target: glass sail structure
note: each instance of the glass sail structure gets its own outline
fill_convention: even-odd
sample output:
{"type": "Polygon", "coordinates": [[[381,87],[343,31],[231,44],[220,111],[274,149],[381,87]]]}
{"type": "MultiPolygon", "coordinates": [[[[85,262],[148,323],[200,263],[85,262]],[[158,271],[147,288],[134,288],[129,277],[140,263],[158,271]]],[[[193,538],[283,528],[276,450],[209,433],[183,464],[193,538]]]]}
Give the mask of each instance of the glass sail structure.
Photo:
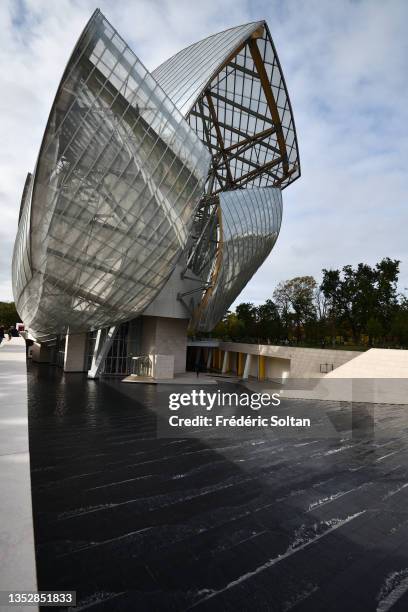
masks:
{"type": "Polygon", "coordinates": [[[209,275],[209,287],[194,312],[192,326],[199,331],[213,329],[269,254],[277,239],[281,225],[282,213],[282,198],[280,189],[272,187],[223,192],[219,196],[219,232],[218,246],[209,275]]]}
{"type": "Polygon", "coordinates": [[[162,89],[99,11],[94,14],[76,46],[61,82],[50,114],[33,179],[26,195],[16,243],[13,271],[13,284],[18,311],[35,337],[99,328],[135,317],[151,302],[166,282],[187,243],[196,207],[202,193],[208,171],[210,156],[198,137],[162,89]]]}
{"type": "Polygon", "coordinates": [[[60,334],[100,329],[140,316],[164,287],[178,264],[182,266],[184,277],[195,277],[197,289],[177,296],[189,310],[192,330],[211,331],[270,252],[278,236],[282,213],[281,191],[300,176],[298,147],[292,110],[281,67],[266,23],[261,21],[232,28],[187,47],[150,73],[98,9],[86,26],[70,58],[53,103],[34,172],[26,178],[13,257],[13,288],[17,310],[34,337],[42,341],[60,334]]]}
{"type": "Polygon", "coordinates": [[[275,243],[279,232],[282,214],[281,191],[300,176],[298,145],[293,114],[285,81],[276,51],[267,25],[263,20],[227,30],[192,45],[167,60],[152,73],[187,118],[190,125],[210,151],[212,160],[204,194],[197,211],[194,226],[194,233],[197,237],[190,246],[186,260],[186,273],[193,272],[203,280],[202,286],[195,296],[184,296],[191,313],[191,329],[195,331],[210,331],[223,316],[240,292],[269,254],[275,243]]]}

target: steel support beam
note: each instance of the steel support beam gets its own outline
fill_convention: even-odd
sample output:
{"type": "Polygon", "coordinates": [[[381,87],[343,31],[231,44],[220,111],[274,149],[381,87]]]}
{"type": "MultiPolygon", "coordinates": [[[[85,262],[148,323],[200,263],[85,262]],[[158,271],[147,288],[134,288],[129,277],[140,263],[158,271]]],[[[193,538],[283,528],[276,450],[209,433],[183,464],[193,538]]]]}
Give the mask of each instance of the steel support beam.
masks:
{"type": "MultiPolygon", "coordinates": [[[[223,150],[227,153],[241,147],[246,147],[246,145],[251,145],[257,142],[262,140],[262,139],[274,134],[276,130],[275,127],[271,127],[260,132],[256,133],[251,136],[249,136],[245,139],[234,144],[233,144],[223,150]]],[[[273,147],[267,143],[266,144],[262,142],[262,145],[268,148],[272,148],[275,152],[279,152],[279,150],[273,147]]],[[[240,154],[243,151],[239,151],[240,154]]]]}
{"type": "Polygon", "coordinates": [[[92,361],[91,368],[88,372],[88,378],[93,379],[98,378],[105,359],[112,345],[118,326],[116,325],[110,327],[107,334],[106,338],[102,341],[102,330],[98,330],[95,345],[92,361]]]}
{"type": "Polygon", "coordinates": [[[228,161],[228,157],[224,150],[224,143],[220,128],[218,124],[218,119],[211,96],[209,91],[206,92],[206,98],[210,114],[216,133],[218,143],[225,166],[227,174],[228,180],[227,186],[231,186],[234,181],[229,165],[228,161]]]}
{"type": "MultiPolygon", "coordinates": [[[[220,94],[212,90],[211,91],[211,96],[227,104],[263,121],[270,124],[275,124],[274,120],[261,114],[250,108],[220,94]]],[[[262,78],[261,81],[262,84],[262,78]]]]}

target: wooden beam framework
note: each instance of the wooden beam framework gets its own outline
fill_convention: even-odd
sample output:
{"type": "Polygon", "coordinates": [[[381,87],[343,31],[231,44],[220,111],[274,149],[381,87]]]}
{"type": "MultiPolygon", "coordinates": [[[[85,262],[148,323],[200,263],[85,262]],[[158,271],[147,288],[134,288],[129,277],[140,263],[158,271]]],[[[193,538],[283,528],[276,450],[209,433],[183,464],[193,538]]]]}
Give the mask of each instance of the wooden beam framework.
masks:
{"type": "Polygon", "coordinates": [[[234,183],[234,180],[230,169],[228,156],[225,152],[223,138],[218,124],[217,115],[210,94],[207,90],[206,98],[209,110],[214,127],[216,132],[218,144],[225,166],[227,174],[227,186],[232,187],[234,183]]]}
{"type": "Polygon", "coordinates": [[[286,174],[289,170],[289,165],[287,156],[285,139],[283,133],[281,122],[272,90],[260,52],[257,43],[256,39],[250,39],[248,44],[254,64],[258,73],[273,121],[276,131],[277,139],[283,163],[283,169],[286,174]]]}
{"type": "MultiPolygon", "coordinates": [[[[228,189],[239,188],[263,174],[272,178],[272,185],[281,186],[297,169],[290,170],[284,135],[276,102],[257,43],[258,34],[251,37],[230,56],[219,72],[218,80],[209,86],[190,113],[190,116],[200,118],[202,125],[202,135],[212,155],[213,161],[210,173],[217,179],[219,186],[214,185],[213,194],[228,189]],[[246,105],[235,96],[235,83],[234,86],[234,96],[229,97],[227,89],[219,91],[220,82],[224,82],[226,77],[234,78],[238,73],[250,79],[252,89],[254,80],[259,82],[269,113],[266,115],[255,108],[246,105]],[[260,121],[265,128],[253,134],[247,132],[240,119],[231,126],[224,116],[228,107],[242,112],[244,117],[252,117],[254,122],[260,121]],[[236,57],[242,50],[247,58],[245,48],[249,50],[248,57],[252,58],[253,68],[239,64],[236,57]],[[229,132],[239,137],[238,142],[225,146],[225,135],[229,132]],[[245,171],[245,166],[253,169],[235,177],[238,167],[245,171]],[[280,169],[275,172],[270,170],[280,165],[280,169]],[[253,159],[252,148],[257,159],[253,159]],[[226,74],[221,77],[223,69],[226,74]],[[244,166],[236,166],[237,162],[244,166]],[[243,155],[249,151],[249,156],[243,155]],[[275,140],[270,142],[273,135],[275,140]]],[[[245,125],[248,131],[248,120],[244,120],[245,125]]]]}

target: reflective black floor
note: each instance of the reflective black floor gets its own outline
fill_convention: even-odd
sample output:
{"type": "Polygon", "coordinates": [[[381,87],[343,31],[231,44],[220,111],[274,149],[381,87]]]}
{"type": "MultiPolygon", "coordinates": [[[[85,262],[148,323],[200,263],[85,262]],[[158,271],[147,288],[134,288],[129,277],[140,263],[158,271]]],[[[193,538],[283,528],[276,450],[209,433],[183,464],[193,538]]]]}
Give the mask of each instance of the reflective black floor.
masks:
{"type": "Polygon", "coordinates": [[[310,414],[316,422],[328,416],[336,425],[338,438],[305,433],[289,440],[265,432],[249,439],[206,437],[205,432],[200,439],[157,439],[156,421],[168,412],[168,393],[151,386],[122,384],[115,381],[88,381],[81,375],[63,376],[57,368],[31,365],[29,373],[29,421],[33,498],[39,589],[78,591],[78,609],[105,610],[148,610],[321,611],[408,611],[408,406],[360,407],[352,416],[348,407],[321,402],[294,400],[285,406],[289,414],[310,414]],[[375,436],[369,422],[375,421],[375,436]]]}

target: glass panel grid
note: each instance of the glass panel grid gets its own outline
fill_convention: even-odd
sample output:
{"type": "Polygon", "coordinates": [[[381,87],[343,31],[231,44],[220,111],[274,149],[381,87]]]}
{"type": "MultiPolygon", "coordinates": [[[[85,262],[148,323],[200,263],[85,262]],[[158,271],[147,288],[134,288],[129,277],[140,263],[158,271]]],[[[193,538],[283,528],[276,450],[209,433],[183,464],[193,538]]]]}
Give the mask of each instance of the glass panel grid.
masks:
{"type": "Polygon", "coordinates": [[[222,32],[188,47],[149,73],[101,13],[96,11],[85,29],[69,61],[51,111],[30,191],[25,193],[13,260],[13,284],[18,311],[37,338],[46,338],[69,331],[93,330],[136,317],[150,304],[166,282],[184,250],[190,266],[206,284],[193,321],[196,328],[206,330],[214,326],[270,252],[279,232],[282,210],[281,191],[300,175],[296,132],[289,97],[274,45],[265,22],[256,22],[222,32]],[[217,196],[206,212],[205,197],[217,196]],[[201,244],[193,246],[200,235],[201,244]]]}
{"type": "Polygon", "coordinates": [[[135,317],[151,302],[166,282],[187,243],[197,204],[202,193],[209,166],[209,154],[177,109],[98,10],[90,21],[74,52],[66,70],[50,115],[34,177],[34,188],[19,227],[14,260],[16,301],[20,314],[35,336],[44,338],[60,333],[98,328],[135,317]],[[22,273],[30,215],[30,230],[33,276],[29,279],[22,273]]]}
{"type": "Polygon", "coordinates": [[[282,216],[282,196],[279,188],[254,188],[229,192],[222,192],[219,196],[221,234],[219,240],[219,257],[210,274],[210,287],[205,291],[202,299],[193,316],[192,327],[198,331],[211,331],[219,321],[256,271],[270,253],[278,237],[282,216]]]}

